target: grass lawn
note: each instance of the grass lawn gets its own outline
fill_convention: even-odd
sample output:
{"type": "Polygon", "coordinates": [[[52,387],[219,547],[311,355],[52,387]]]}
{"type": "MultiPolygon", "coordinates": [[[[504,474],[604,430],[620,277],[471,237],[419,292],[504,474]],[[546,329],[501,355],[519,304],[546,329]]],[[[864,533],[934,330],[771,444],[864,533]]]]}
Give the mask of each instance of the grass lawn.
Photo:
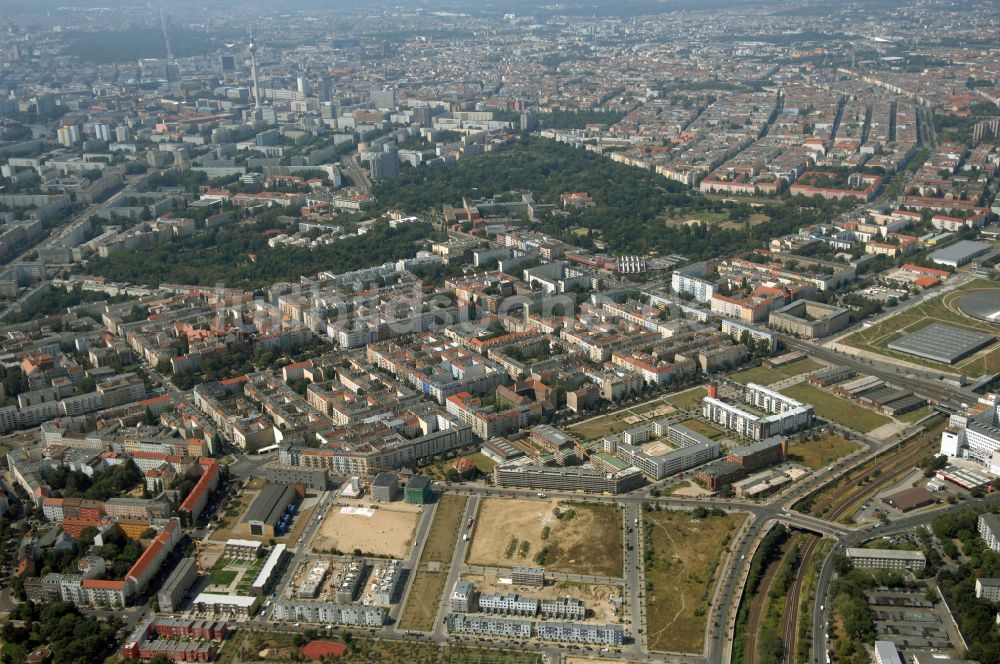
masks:
{"type": "Polygon", "coordinates": [[[724,435],[724,432],[717,428],[703,421],[695,419],[688,419],[679,423],[694,431],[712,439],[720,437],[724,435]]]}
{"type": "Polygon", "coordinates": [[[441,664],[542,664],[542,654],[505,649],[501,650],[475,647],[469,647],[461,645],[447,645],[444,650],[441,664]]]}
{"type": "Polygon", "coordinates": [[[663,406],[664,405],[663,398],[661,397],[632,406],[630,409],[635,414],[643,415],[663,406]]]}
{"type": "Polygon", "coordinates": [[[486,474],[492,473],[494,468],[497,464],[491,459],[480,452],[461,455],[458,457],[441,460],[421,469],[421,473],[426,475],[430,478],[436,480],[445,480],[448,471],[459,458],[469,459],[481,473],[486,474]]]}
{"type": "Polygon", "coordinates": [[[924,406],[909,412],[896,416],[896,419],[902,422],[915,423],[931,414],[934,410],[929,406],[924,406]]]}
{"type": "Polygon", "coordinates": [[[220,586],[227,586],[231,584],[236,577],[238,573],[237,571],[225,569],[221,569],[217,570],[213,569],[211,575],[211,583],[220,586]]]}
{"type": "Polygon", "coordinates": [[[888,417],[854,404],[846,400],[807,384],[801,383],[782,390],[784,394],[800,401],[812,404],[817,415],[846,427],[866,433],[892,421],[888,417]]]}
{"type": "Polygon", "coordinates": [[[825,366],[811,359],[802,359],[776,369],[760,366],[736,373],[729,377],[736,381],[745,384],[752,382],[765,386],[791,377],[820,369],[825,366]]]}
{"type": "Polygon", "coordinates": [[[850,441],[836,434],[825,434],[818,440],[809,440],[792,444],[789,449],[789,461],[800,463],[814,470],[822,469],[835,461],[859,449],[860,445],[856,442],[850,441]]]}
{"type": "Polygon", "coordinates": [[[744,512],[698,519],[685,512],[643,512],[644,533],[647,550],[645,577],[647,588],[646,601],[647,637],[650,650],[700,653],[704,643],[708,605],[716,586],[718,566],[733,535],[747,516],[744,512]]]}
{"type": "Polygon", "coordinates": [[[972,377],[978,377],[986,373],[1000,371],[1000,347],[994,346],[992,350],[984,355],[978,353],[952,366],[887,349],[887,344],[910,332],[914,332],[934,322],[950,324],[996,334],[995,324],[974,319],[961,313],[957,303],[965,293],[977,290],[997,290],[997,283],[983,279],[977,279],[939,297],[932,298],[865,329],[855,332],[842,341],[846,345],[951,373],[964,373],[972,377]]]}
{"type": "Polygon", "coordinates": [[[362,638],[355,637],[349,651],[336,660],[340,664],[362,664],[398,662],[405,662],[409,664],[433,664],[438,661],[440,647],[434,643],[419,642],[412,640],[397,640],[362,638]]]}
{"type": "Polygon", "coordinates": [[[625,422],[624,419],[629,413],[621,413],[616,412],[601,416],[571,426],[567,429],[577,436],[585,440],[594,440],[602,438],[609,435],[623,431],[633,426],[625,422]]]}
{"type": "Polygon", "coordinates": [[[227,664],[232,661],[237,654],[240,646],[243,640],[243,632],[236,630],[231,630],[226,638],[221,644],[221,646],[216,656],[216,661],[220,664],[227,664]]]}
{"type": "Polygon", "coordinates": [[[435,572],[428,571],[421,566],[414,579],[400,621],[400,629],[423,631],[428,632],[433,630],[441,597],[445,589],[448,574],[447,567],[435,572]]]}
{"type": "Polygon", "coordinates": [[[698,407],[703,399],[707,394],[707,389],[703,386],[699,386],[685,391],[673,394],[664,398],[666,402],[679,409],[689,410],[698,407]]]}
{"type": "Polygon", "coordinates": [[[435,561],[443,563],[450,563],[461,525],[461,521],[467,502],[467,497],[450,494],[444,494],[439,499],[431,526],[422,553],[420,563],[435,561]]]}
{"type": "Polygon", "coordinates": [[[939,417],[930,421],[931,427],[913,439],[861,464],[823,487],[819,492],[808,496],[794,505],[794,509],[819,517],[849,524],[857,508],[871,497],[886,482],[890,482],[912,470],[916,462],[940,449],[940,435],[947,421],[939,417]],[[876,483],[880,478],[882,483],[876,483]]]}
{"type": "Polygon", "coordinates": [[[690,488],[693,482],[685,480],[671,485],[661,490],[661,496],[668,496],[672,495],[680,490],[690,488]]]}
{"type": "Polygon", "coordinates": [[[743,384],[754,383],[765,386],[783,379],[785,377],[777,370],[761,366],[742,371],[729,375],[731,379],[743,384]]]}
{"type": "Polygon", "coordinates": [[[717,224],[725,222],[729,219],[728,213],[724,212],[720,213],[703,210],[697,211],[681,212],[679,217],[671,218],[666,220],[666,224],[671,227],[676,227],[684,225],[693,220],[701,221],[706,224],[717,224]]]}

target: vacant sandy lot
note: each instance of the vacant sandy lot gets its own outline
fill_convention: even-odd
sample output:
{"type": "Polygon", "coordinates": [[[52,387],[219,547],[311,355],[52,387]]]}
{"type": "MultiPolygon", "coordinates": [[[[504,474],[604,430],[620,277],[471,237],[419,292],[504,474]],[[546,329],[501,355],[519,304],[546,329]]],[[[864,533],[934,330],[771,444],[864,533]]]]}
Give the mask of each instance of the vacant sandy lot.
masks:
{"type": "Polygon", "coordinates": [[[550,501],[487,498],[480,506],[467,562],[472,565],[493,567],[540,566],[563,572],[621,578],[623,566],[621,531],[622,517],[619,509],[611,506],[569,503],[550,501]]]}
{"type": "MultiPolygon", "coordinates": [[[[619,586],[609,585],[588,584],[573,582],[558,582],[541,589],[532,589],[530,595],[541,600],[567,596],[582,600],[588,612],[586,622],[612,623],[617,621],[612,600],[621,596],[623,588],[619,586]]],[[[463,574],[462,578],[470,581],[475,585],[477,592],[484,594],[496,592],[505,593],[511,592],[511,585],[498,583],[503,574],[491,571],[486,574],[463,574]]]]}
{"type": "Polygon", "coordinates": [[[416,527],[421,516],[421,507],[416,505],[394,504],[376,507],[370,516],[343,513],[342,508],[335,506],[330,508],[311,544],[313,550],[317,552],[335,549],[345,553],[350,553],[357,549],[366,554],[372,554],[402,559],[408,556],[416,527]]]}
{"type": "Polygon", "coordinates": [[[215,542],[208,542],[200,545],[200,562],[203,569],[211,569],[222,555],[224,550],[224,544],[215,542]]]}

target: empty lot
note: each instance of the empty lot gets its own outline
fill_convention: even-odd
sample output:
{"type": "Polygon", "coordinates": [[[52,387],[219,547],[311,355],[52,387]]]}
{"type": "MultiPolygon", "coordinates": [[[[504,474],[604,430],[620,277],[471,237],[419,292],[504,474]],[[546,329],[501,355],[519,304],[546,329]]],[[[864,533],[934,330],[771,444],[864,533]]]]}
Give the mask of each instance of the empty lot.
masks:
{"type": "Polygon", "coordinates": [[[409,551],[420,515],[420,506],[400,504],[376,508],[371,516],[343,513],[339,507],[332,507],[322,523],[312,542],[313,551],[328,551],[332,549],[345,553],[350,553],[359,550],[363,553],[400,559],[405,558],[409,551]]]}
{"type": "Polygon", "coordinates": [[[652,511],[643,513],[643,523],[647,554],[645,577],[648,589],[646,597],[647,637],[650,650],[676,652],[701,652],[706,628],[708,605],[716,584],[718,567],[727,545],[747,515],[743,512],[697,518],[686,512],[652,511]]]}
{"type": "Polygon", "coordinates": [[[468,558],[468,564],[495,567],[511,567],[523,565],[538,565],[557,571],[600,576],[621,577],[623,568],[622,535],[622,517],[619,508],[611,506],[560,502],[551,500],[499,499],[489,498],[481,503],[468,558]]]}
{"type": "Polygon", "coordinates": [[[467,497],[450,494],[443,494],[438,502],[431,527],[425,542],[421,557],[421,562],[435,561],[450,564],[461,525],[461,521],[467,502],[467,497]]]}

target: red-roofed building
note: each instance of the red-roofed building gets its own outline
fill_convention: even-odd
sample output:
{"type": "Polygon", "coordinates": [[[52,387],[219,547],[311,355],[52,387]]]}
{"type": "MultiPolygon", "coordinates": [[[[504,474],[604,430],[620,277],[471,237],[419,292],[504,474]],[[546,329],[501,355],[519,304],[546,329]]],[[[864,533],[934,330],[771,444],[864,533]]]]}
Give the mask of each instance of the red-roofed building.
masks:
{"type": "Polygon", "coordinates": [[[458,473],[460,477],[464,478],[473,475],[476,469],[475,463],[466,458],[463,457],[456,459],[452,466],[458,473]]]}
{"type": "Polygon", "coordinates": [[[902,269],[915,273],[938,277],[942,279],[946,279],[951,275],[948,271],[907,263],[902,266],[902,269]]]}
{"type": "Polygon", "coordinates": [[[114,523],[108,519],[94,519],[74,517],[65,517],[61,523],[62,529],[76,539],[80,537],[83,531],[88,528],[99,528],[114,523]]]}
{"type": "Polygon", "coordinates": [[[81,587],[91,604],[98,606],[117,607],[124,607],[132,593],[132,586],[127,580],[112,580],[84,579],[81,583],[81,587]]]}
{"type": "Polygon", "coordinates": [[[179,507],[179,511],[189,514],[192,521],[197,520],[205,506],[209,495],[218,485],[219,479],[219,469],[216,460],[210,457],[203,457],[198,460],[198,465],[201,469],[201,476],[186,498],[179,507]]]}
{"type": "Polygon", "coordinates": [[[285,382],[292,380],[302,380],[305,376],[307,370],[312,368],[313,364],[312,360],[305,360],[305,361],[288,364],[282,368],[282,378],[285,382]]]}

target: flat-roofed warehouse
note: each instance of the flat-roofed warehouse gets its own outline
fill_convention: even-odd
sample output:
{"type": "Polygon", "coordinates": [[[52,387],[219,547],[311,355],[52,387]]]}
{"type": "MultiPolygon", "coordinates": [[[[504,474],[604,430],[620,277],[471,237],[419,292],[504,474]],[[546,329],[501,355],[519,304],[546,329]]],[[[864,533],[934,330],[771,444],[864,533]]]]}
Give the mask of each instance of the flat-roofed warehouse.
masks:
{"type": "Polygon", "coordinates": [[[296,485],[276,484],[268,484],[260,492],[250,505],[240,524],[240,529],[243,534],[262,537],[275,537],[278,523],[290,505],[298,501],[302,496],[301,490],[296,485]]]}
{"type": "Polygon", "coordinates": [[[905,513],[906,512],[933,504],[937,502],[937,498],[929,491],[923,487],[912,487],[884,497],[881,501],[905,513]]]}
{"type": "Polygon", "coordinates": [[[995,342],[996,336],[984,332],[937,323],[933,323],[917,331],[906,335],[888,344],[887,349],[949,364],[953,364],[973,353],[995,342]]]}
{"type": "Polygon", "coordinates": [[[952,267],[957,268],[969,262],[975,258],[990,252],[992,249],[992,244],[985,242],[980,242],[968,240],[962,240],[954,244],[929,254],[929,258],[935,263],[952,267]]]}

